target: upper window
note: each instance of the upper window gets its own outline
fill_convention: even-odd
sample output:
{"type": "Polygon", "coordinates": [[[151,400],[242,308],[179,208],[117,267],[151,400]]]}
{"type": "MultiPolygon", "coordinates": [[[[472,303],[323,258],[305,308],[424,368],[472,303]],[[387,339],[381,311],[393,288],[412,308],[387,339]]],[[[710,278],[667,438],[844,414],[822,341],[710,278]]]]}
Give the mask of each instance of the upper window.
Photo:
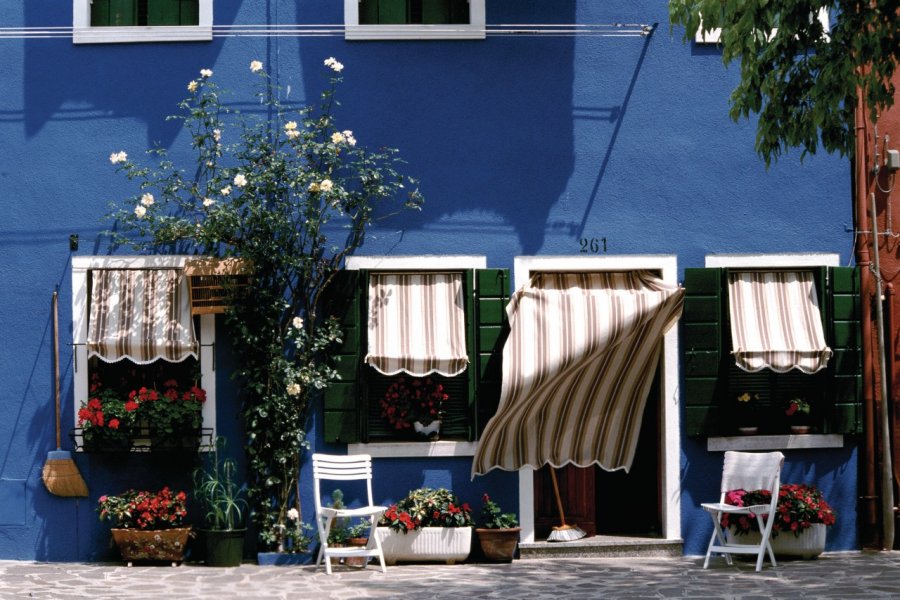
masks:
{"type": "Polygon", "coordinates": [[[108,43],[166,41],[207,41],[212,39],[212,0],[73,0],[73,43],[108,43]]]}
{"type": "Polygon", "coordinates": [[[686,432],[690,435],[735,435],[745,429],[763,434],[789,433],[791,424],[799,420],[810,433],[855,433],[860,431],[860,405],[859,291],[858,274],[854,268],[826,266],[827,262],[804,262],[801,257],[786,256],[780,264],[768,263],[765,256],[739,263],[732,261],[707,261],[713,268],[684,270],[686,295],[683,320],[686,432]],[[747,278],[748,273],[756,274],[748,293],[739,298],[734,284],[747,278]]]}
{"type": "Polygon", "coordinates": [[[346,39],[366,40],[413,39],[483,39],[485,35],[485,11],[484,0],[345,0],[346,39]]]}
{"type": "Polygon", "coordinates": [[[344,344],[335,364],[341,378],[329,386],[325,396],[324,433],[327,441],[345,443],[407,441],[449,440],[472,441],[495,410],[499,397],[501,348],[509,286],[507,270],[475,268],[479,261],[455,262],[448,256],[442,270],[435,261],[422,257],[405,262],[374,259],[349,261],[348,269],[332,284],[328,307],[341,318],[344,344]]]}

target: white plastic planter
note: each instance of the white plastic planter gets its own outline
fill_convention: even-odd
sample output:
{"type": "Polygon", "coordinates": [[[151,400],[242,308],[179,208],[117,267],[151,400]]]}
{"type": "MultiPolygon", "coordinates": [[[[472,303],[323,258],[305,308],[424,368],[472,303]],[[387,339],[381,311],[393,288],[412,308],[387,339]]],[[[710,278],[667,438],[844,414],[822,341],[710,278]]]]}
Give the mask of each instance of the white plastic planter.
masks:
{"type": "MultiPolygon", "coordinates": [[[[795,536],[792,532],[781,532],[772,539],[772,547],[776,557],[797,557],[805,559],[810,559],[816,557],[824,551],[827,531],[825,525],[821,523],[813,524],[799,536],[795,536]]],[[[739,536],[733,534],[729,527],[728,533],[729,543],[755,545],[760,544],[760,533],[755,531],[739,536]]]]}
{"type": "Polygon", "coordinates": [[[390,565],[400,561],[407,562],[443,562],[450,564],[465,560],[471,551],[472,527],[447,528],[439,527],[427,527],[408,533],[396,532],[386,527],[376,527],[376,534],[381,544],[386,562],[390,565]]]}

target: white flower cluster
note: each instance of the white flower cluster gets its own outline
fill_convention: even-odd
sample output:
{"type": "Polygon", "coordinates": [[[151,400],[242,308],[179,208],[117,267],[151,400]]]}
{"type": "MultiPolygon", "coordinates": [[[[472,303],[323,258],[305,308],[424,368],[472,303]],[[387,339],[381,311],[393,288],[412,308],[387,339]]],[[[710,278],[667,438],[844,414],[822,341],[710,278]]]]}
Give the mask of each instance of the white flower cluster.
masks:
{"type": "Polygon", "coordinates": [[[213,76],[213,71],[209,69],[201,69],[200,73],[201,77],[205,78],[209,78],[213,76]]]}
{"type": "Polygon", "coordinates": [[[234,185],[240,188],[244,187],[247,183],[247,179],[244,175],[240,173],[234,176],[233,183],[234,185]]]}
{"type": "Polygon", "coordinates": [[[212,130],[214,131],[212,132],[214,141],[218,143],[221,141],[221,130],[217,128],[212,130]]]}
{"type": "Polygon", "coordinates": [[[253,60],[250,64],[250,68],[251,72],[257,73],[263,69],[263,64],[262,62],[257,60],[253,60]]]}
{"type": "Polygon", "coordinates": [[[297,128],[298,126],[296,121],[289,121],[284,125],[285,135],[290,139],[294,139],[301,135],[297,128]]]}
{"type": "Polygon", "coordinates": [[[290,520],[294,521],[298,520],[300,516],[299,512],[296,508],[292,508],[287,511],[287,515],[286,515],[290,520]]]}
{"type": "Polygon", "coordinates": [[[350,130],[345,130],[342,132],[334,132],[331,137],[331,141],[335,144],[346,143],[352,147],[356,145],[356,140],[353,136],[353,132],[350,130]]]}
{"type": "Polygon", "coordinates": [[[208,208],[215,204],[215,200],[207,197],[203,199],[203,206],[208,208]]]}
{"type": "Polygon", "coordinates": [[[198,82],[195,80],[191,80],[187,86],[187,90],[191,93],[192,93],[196,92],[199,86],[198,82]]]}
{"type": "Polygon", "coordinates": [[[146,193],[142,195],[140,202],[143,206],[148,207],[154,204],[155,200],[153,195],[150,193],[146,193]]]}
{"type": "Polygon", "coordinates": [[[333,188],[333,182],[329,179],[326,178],[320,182],[314,182],[309,185],[308,190],[310,192],[326,192],[324,193],[330,192],[333,188]]]}
{"type": "Polygon", "coordinates": [[[229,185],[226,186],[220,190],[221,195],[226,196],[230,195],[232,190],[231,186],[229,185]]]}
{"type": "Polygon", "coordinates": [[[330,68],[335,72],[339,73],[343,70],[344,66],[343,64],[339,62],[333,57],[329,57],[324,61],[324,65],[330,68]]]}
{"type": "Polygon", "coordinates": [[[112,164],[117,164],[125,162],[127,159],[127,153],[123,151],[118,151],[120,152],[115,152],[110,155],[109,159],[112,164]]]}
{"type": "Polygon", "coordinates": [[[286,386],[286,391],[288,395],[293,396],[297,396],[301,393],[301,388],[298,383],[294,382],[286,386]]]}
{"type": "Polygon", "coordinates": [[[303,326],[303,320],[302,318],[298,316],[293,318],[292,324],[294,328],[300,330],[303,326]]]}

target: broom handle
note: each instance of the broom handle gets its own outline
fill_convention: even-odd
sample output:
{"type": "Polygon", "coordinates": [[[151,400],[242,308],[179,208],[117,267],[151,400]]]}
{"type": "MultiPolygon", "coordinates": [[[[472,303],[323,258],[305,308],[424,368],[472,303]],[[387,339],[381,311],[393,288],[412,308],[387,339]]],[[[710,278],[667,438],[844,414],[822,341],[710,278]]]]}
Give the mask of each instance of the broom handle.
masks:
{"type": "Polygon", "coordinates": [[[54,365],[55,391],[55,406],[56,428],[56,445],[57,449],[61,449],[60,418],[60,376],[59,353],[58,322],[58,292],[54,290],[52,301],[53,335],[54,365]]]}
{"type": "Polygon", "coordinates": [[[566,525],[564,512],[560,494],[558,482],[555,470],[550,464],[549,467],[552,483],[557,504],[560,515],[561,524],[564,528],[566,525]]]}

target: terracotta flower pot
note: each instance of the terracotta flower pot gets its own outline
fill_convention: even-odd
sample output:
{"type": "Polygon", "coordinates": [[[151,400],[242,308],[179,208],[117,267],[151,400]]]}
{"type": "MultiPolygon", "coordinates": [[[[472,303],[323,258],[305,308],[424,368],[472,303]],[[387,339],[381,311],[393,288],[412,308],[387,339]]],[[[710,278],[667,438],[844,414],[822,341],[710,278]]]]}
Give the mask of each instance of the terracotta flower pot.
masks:
{"type": "Polygon", "coordinates": [[[482,551],[487,560],[508,562],[513,560],[519,539],[520,528],[495,529],[481,528],[477,528],[476,531],[482,551]]]}

